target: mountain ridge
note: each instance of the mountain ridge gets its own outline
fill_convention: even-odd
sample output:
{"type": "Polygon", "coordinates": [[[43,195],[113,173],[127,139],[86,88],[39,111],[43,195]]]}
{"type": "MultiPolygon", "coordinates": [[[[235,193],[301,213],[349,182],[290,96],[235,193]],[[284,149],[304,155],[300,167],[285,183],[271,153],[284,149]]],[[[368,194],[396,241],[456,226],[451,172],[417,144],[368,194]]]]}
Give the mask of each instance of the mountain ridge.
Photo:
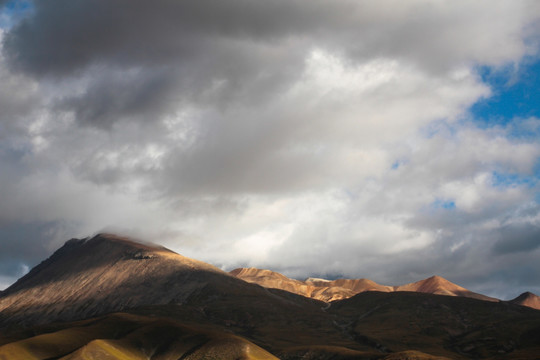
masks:
{"type": "Polygon", "coordinates": [[[99,234],[90,239],[72,239],[3,292],[0,297],[0,326],[4,323],[32,324],[56,321],[74,320],[139,306],[173,303],[181,303],[207,286],[223,287],[227,286],[245,288],[245,283],[212,265],[185,257],[161,246],[136,242],[124,237],[108,234],[99,234]]]}
{"type": "MultiPolygon", "coordinates": [[[[440,296],[429,293],[405,291],[389,291],[367,291],[329,303],[284,290],[268,288],[242,280],[211,265],[185,257],[158,245],[136,243],[129,238],[108,234],[100,234],[91,238],[71,240],[0,295],[0,358],[19,360],[72,359],[135,358],[156,360],[218,358],[234,360],[289,359],[375,359],[380,360],[429,359],[508,358],[535,359],[540,350],[540,311],[506,302],[489,302],[461,296],[440,296]]],[[[318,283],[328,285],[331,281],[312,278],[305,284],[266,269],[263,273],[271,281],[301,285],[305,291],[315,295],[336,296],[338,287],[317,287],[318,283]]],[[[434,276],[421,283],[404,284],[408,288],[430,291],[449,290],[446,280],[434,276]]],[[[381,286],[368,279],[340,279],[337,284],[352,289],[381,286]]],[[[244,273],[257,276],[257,268],[244,273]]]]}
{"type": "Polygon", "coordinates": [[[486,301],[498,302],[500,300],[473,292],[449,281],[441,276],[435,275],[419,281],[407,284],[394,286],[381,285],[369,279],[362,278],[358,279],[342,279],[330,280],[315,278],[309,278],[303,281],[289,278],[282,274],[269,270],[253,268],[237,268],[228,273],[249,282],[255,283],[270,288],[276,288],[297,293],[297,294],[328,302],[350,298],[352,296],[367,291],[376,291],[387,292],[406,291],[421,292],[439,295],[458,296],[473,298],[486,301]]]}
{"type": "Polygon", "coordinates": [[[540,310],[540,296],[537,295],[531,292],[524,292],[514,299],[507,301],[510,303],[525,306],[539,310],[540,310]]]}

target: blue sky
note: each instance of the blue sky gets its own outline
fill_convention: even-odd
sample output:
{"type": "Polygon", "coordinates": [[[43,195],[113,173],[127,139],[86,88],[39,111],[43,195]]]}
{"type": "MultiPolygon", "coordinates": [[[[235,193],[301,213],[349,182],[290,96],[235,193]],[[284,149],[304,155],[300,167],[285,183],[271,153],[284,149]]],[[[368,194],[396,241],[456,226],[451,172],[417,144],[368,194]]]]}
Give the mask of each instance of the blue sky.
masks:
{"type": "MultiPolygon", "coordinates": [[[[507,124],[516,118],[540,117],[540,79],[539,75],[540,71],[540,62],[537,55],[525,58],[521,63],[508,65],[501,68],[484,66],[479,68],[478,72],[484,82],[489,85],[493,92],[492,96],[477,102],[471,107],[471,111],[476,121],[482,126],[490,126],[507,124]]],[[[523,133],[517,133],[516,136],[530,136],[525,132],[523,133]]]]}
{"type": "MultiPolygon", "coordinates": [[[[522,127],[522,123],[531,118],[540,118],[540,56],[536,54],[532,56],[527,56],[518,64],[514,63],[499,67],[480,66],[477,70],[483,82],[489,86],[492,92],[490,96],[479,100],[470,107],[472,118],[476,125],[482,128],[502,126],[512,128],[508,135],[513,138],[526,139],[530,141],[540,141],[540,128],[522,127]]],[[[494,185],[506,187],[517,186],[526,186],[536,189],[535,200],[540,203],[540,189],[538,185],[540,180],[540,160],[539,158],[529,174],[505,173],[494,170],[493,175],[494,185]]]]}
{"type": "Polygon", "coordinates": [[[9,0],[0,11],[0,28],[4,28],[6,29],[11,27],[18,22],[23,18],[30,15],[33,8],[33,1],[9,0]]]}

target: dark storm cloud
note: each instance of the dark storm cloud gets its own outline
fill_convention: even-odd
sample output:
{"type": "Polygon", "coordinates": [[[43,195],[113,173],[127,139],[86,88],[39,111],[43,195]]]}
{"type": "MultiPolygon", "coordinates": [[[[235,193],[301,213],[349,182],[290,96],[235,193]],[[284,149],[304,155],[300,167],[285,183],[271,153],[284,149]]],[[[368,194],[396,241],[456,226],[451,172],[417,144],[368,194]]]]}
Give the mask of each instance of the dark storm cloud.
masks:
{"type": "Polygon", "coordinates": [[[6,264],[15,264],[24,263],[28,266],[34,266],[42,260],[44,260],[44,254],[48,253],[47,245],[51,235],[50,230],[54,228],[57,224],[51,222],[47,223],[43,222],[23,223],[11,222],[7,224],[0,223],[0,239],[2,239],[2,250],[0,253],[0,264],[3,264],[0,270],[0,273],[6,273],[1,271],[4,270],[9,275],[13,275],[13,271],[18,271],[14,267],[6,264]],[[7,269],[11,269],[11,272],[7,272],[7,269]]]}
{"type": "Polygon", "coordinates": [[[147,63],[170,63],[197,58],[209,38],[235,39],[279,45],[284,39],[305,38],[308,46],[325,46],[358,58],[394,56],[404,57],[425,65],[444,68],[456,61],[471,56],[467,52],[477,49],[473,56],[482,56],[494,61],[499,55],[500,49],[491,49],[492,39],[484,37],[478,38],[469,32],[481,31],[472,19],[487,10],[481,6],[470,6],[462,2],[442,13],[429,2],[417,2],[397,9],[393,1],[384,1],[379,5],[366,1],[337,0],[330,3],[325,1],[279,0],[268,1],[234,0],[227,1],[205,0],[174,1],[170,0],[147,1],[105,0],[92,1],[82,0],[71,1],[52,0],[35,2],[35,15],[12,30],[4,43],[13,64],[35,74],[64,74],[96,62],[117,63],[124,65],[147,63]],[[457,15],[462,17],[462,27],[455,27],[457,15]],[[461,39],[461,51],[456,51],[455,46],[461,39]]]}
{"type": "Polygon", "coordinates": [[[116,121],[121,120],[127,117],[139,119],[158,120],[160,114],[171,108],[175,101],[169,96],[173,83],[169,73],[165,71],[149,71],[142,73],[135,71],[133,75],[128,72],[106,72],[92,79],[90,84],[82,93],[64,97],[57,102],[56,109],[62,111],[73,111],[76,120],[83,124],[90,124],[100,127],[107,128],[116,121]]]}
{"type": "Polygon", "coordinates": [[[154,1],[111,1],[37,2],[34,15],[7,33],[4,40],[4,53],[11,67],[39,77],[46,76],[60,79],[69,76],[84,81],[82,92],[64,95],[57,103],[56,109],[73,112],[77,121],[102,127],[110,126],[111,122],[127,117],[158,120],[181,102],[226,103],[259,101],[265,98],[268,92],[277,90],[299,76],[308,44],[294,39],[284,40],[287,35],[310,30],[321,20],[333,18],[335,23],[344,10],[339,6],[333,15],[314,7],[305,12],[301,2],[203,1],[154,1]]]}
{"type": "Polygon", "coordinates": [[[333,14],[323,7],[317,7],[315,2],[306,10],[302,1],[282,1],[260,2],[237,0],[224,2],[211,0],[175,1],[163,0],[150,2],[141,0],[131,1],[112,0],[86,1],[82,0],[67,2],[59,0],[36,2],[35,15],[12,30],[5,39],[5,48],[14,66],[38,75],[68,73],[96,62],[117,63],[124,65],[166,63],[188,62],[198,55],[206,45],[205,41],[212,37],[253,39],[270,41],[274,38],[311,29],[320,21],[337,20],[345,14],[342,6],[333,14]]]}
{"type": "Polygon", "coordinates": [[[525,223],[527,224],[519,224],[504,226],[498,230],[499,239],[493,247],[494,253],[498,255],[532,251],[540,247],[540,226],[525,223]]]}
{"type": "Polygon", "coordinates": [[[2,62],[2,57],[0,56],[0,126],[0,139],[8,142],[14,140],[16,133],[20,132],[24,118],[37,110],[41,104],[41,97],[37,92],[34,82],[22,76],[10,74],[2,62]]]}

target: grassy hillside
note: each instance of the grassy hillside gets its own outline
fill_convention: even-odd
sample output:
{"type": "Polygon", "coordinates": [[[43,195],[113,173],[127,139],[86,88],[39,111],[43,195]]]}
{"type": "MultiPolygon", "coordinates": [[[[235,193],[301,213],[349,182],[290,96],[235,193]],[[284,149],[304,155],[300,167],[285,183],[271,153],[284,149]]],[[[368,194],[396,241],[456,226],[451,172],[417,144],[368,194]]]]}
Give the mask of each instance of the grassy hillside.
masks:
{"type": "MultiPolygon", "coordinates": [[[[66,324],[58,324],[59,330],[24,338],[28,333],[18,333],[20,339],[0,346],[0,359],[31,360],[60,359],[64,360],[91,359],[145,360],[150,358],[155,360],[176,359],[237,359],[272,360],[276,358],[265,350],[243,338],[226,332],[209,331],[205,329],[185,326],[175,321],[125,314],[112,314],[98,319],[66,324]]],[[[34,331],[45,331],[45,327],[34,331]]]]}

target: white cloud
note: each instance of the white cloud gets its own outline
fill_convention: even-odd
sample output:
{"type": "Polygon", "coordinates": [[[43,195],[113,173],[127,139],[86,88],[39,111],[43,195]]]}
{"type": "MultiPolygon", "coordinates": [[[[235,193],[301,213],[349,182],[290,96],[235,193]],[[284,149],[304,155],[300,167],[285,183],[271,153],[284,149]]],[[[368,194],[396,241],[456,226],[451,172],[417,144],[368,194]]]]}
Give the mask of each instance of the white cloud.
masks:
{"type": "Polygon", "coordinates": [[[0,223],[48,222],[54,225],[41,240],[51,242],[50,249],[72,236],[84,236],[107,228],[159,241],[180,252],[228,267],[240,265],[266,266],[304,277],[314,272],[372,277],[382,282],[431,275],[437,268],[467,279],[466,271],[489,275],[495,268],[481,269],[471,257],[489,258],[493,232],[507,224],[537,221],[538,207],[531,199],[539,189],[526,184],[498,185],[494,173],[530,176],[540,155],[538,139],[513,137],[512,127],[538,133],[538,119],[515,120],[506,127],[477,128],[466,110],[478,100],[492,95],[475,71],[477,65],[503,66],[512,63],[517,67],[521,59],[537,50],[538,2],[468,1],[361,2],[340,0],[331,3],[277,2],[269,8],[244,8],[251,16],[236,17],[234,10],[241,2],[228,2],[229,17],[207,18],[209,12],[201,12],[199,22],[184,21],[187,30],[171,34],[165,23],[176,29],[178,12],[185,3],[131,4],[129,22],[111,23],[103,17],[100,24],[74,21],[69,35],[59,32],[61,22],[93,9],[89,1],[69,9],[65,19],[51,19],[38,7],[35,21],[22,33],[15,26],[4,43],[0,66],[1,129],[0,160],[4,185],[0,188],[0,223]],[[71,42],[85,36],[88,46],[73,55],[71,42]],[[50,34],[56,43],[36,44],[36,34],[50,34]],[[109,36],[94,38],[96,25],[109,36]],[[140,51],[142,41],[153,51],[140,51]],[[274,12],[283,15],[267,21],[274,12]]]}

